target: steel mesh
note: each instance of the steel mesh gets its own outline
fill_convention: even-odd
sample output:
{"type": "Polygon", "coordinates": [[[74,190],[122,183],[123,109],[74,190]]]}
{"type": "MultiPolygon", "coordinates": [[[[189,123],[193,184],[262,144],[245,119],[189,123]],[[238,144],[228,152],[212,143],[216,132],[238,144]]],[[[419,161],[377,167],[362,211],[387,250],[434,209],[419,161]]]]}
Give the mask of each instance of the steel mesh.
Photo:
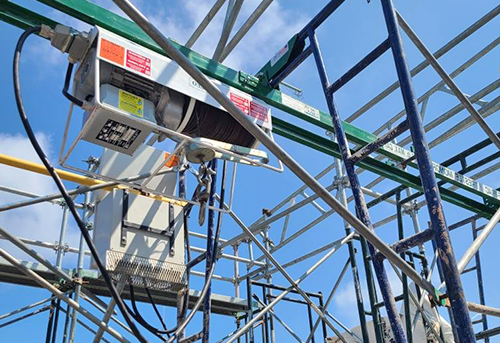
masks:
{"type": "Polygon", "coordinates": [[[106,253],[106,269],[112,273],[113,277],[116,281],[122,281],[125,277],[128,282],[136,286],[152,288],[156,289],[177,291],[186,286],[186,267],[183,265],[122,253],[109,250],[106,253]]]}

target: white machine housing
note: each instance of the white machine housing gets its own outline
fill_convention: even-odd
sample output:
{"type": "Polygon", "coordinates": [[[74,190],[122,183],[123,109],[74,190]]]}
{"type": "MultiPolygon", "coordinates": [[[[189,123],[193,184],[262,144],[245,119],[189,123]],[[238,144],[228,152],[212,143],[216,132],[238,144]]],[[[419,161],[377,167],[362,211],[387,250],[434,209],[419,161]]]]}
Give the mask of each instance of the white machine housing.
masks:
{"type": "MultiPolygon", "coordinates": [[[[77,98],[89,101],[93,104],[93,108],[85,114],[81,137],[89,142],[130,155],[135,151],[158,126],[155,117],[155,104],[138,94],[143,91],[149,94],[161,94],[155,102],[157,107],[168,107],[169,113],[177,114],[181,110],[182,118],[175,115],[171,118],[167,116],[166,120],[173,121],[171,129],[180,133],[187,125],[197,101],[204,103],[227,113],[204,89],[181,68],[169,58],[150,50],[100,27],[94,27],[89,35],[95,38],[84,60],[79,67],[75,75],[75,86],[74,93],[77,98]],[[134,94],[107,83],[112,72],[115,77],[124,79],[139,90],[134,94]],[[175,102],[172,96],[163,96],[165,88],[189,97],[183,108],[175,108],[175,102]],[[121,75],[116,75],[117,66],[121,75]]],[[[246,93],[213,79],[210,80],[258,125],[270,134],[272,128],[270,107],[262,101],[246,93]]]]}

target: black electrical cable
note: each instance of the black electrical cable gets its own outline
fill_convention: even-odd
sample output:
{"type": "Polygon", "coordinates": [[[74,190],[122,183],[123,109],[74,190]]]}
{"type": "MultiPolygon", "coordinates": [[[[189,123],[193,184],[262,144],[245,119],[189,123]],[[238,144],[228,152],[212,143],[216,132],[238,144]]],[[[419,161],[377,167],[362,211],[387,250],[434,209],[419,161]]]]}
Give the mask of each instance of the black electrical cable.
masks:
{"type": "MultiPolygon", "coordinates": [[[[131,309],[127,306],[128,311],[133,317],[140,324],[146,329],[159,337],[160,334],[167,334],[174,333],[174,336],[168,338],[168,342],[172,342],[172,340],[176,338],[180,327],[182,323],[175,327],[169,330],[160,330],[155,328],[145,321],[143,317],[140,314],[136,305],[136,300],[133,285],[129,285],[132,305],[133,309],[131,309]]],[[[206,282],[198,300],[193,307],[190,314],[183,322],[189,323],[198,309],[206,294],[215,269],[215,259],[208,273],[207,281],[206,282]]],[[[183,171],[181,171],[179,181],[179,195],[185,195],[185,175],[183,171]]],[[[185,227],[185,235],[188,237],[187,223],[192,207],[188,205],[183,208],[184,213],[185,227]]],[[[220,235],[220,219],[219,217],[217,225],[213,255],[217,252],[217,245],[220,235]]],[[[227,165],[225,160],[224,165],[222,179],[225,185],[227,165]]],[[[185,300],[185,304],[183,308],[183,312],[187,311],[189,298],[186,295],[185,300]]],[[[190,260],[190,253],[189,238],[187,238],[188,263],[190,260]]],[[[225,188],[223,184],[221,192],[221,200],[223,204],[224,198],[225,188]]],[[[193,199],[197,197],[199,190],[194,190],[193,199]]],[[[187,272],[189,276],[189,268],[187,272]]],[[[181,315],[184,317],[185,313],[181,315]]]]}
{"type": "Polygon", "coordinates": [[[34,27],[28,29],[22,34],[17,43],[14,56],[13,67],[14,89],[16,102],[21,120],[29,139],[37,154],[51,176],[62,195],[79,228],[84,239],[96,263],[96,264],[104,279],[112,296],[133,333],[142,343],[148,342],[142,335],[135,324],[130,317],[127,311],[125,303],[118,293],[115,286],[100,257],[89,233],[74,204],[73,200],[69,195],[64,185],[43,151],[34,134],[25,111],[22,99],[19,76],[19,66],[22,48],[27,38],[32,34],[40,32],[41,27],[34,27]]]}
{"type": "Polygon", "coordinates": [[[65,78],[64,86],[62,92],[65,97],[73,103],[81,108],[84,104],[84,102],[78,99],[68,92],[69,87],[71,79],[73,68],[73,63],[69,62],[68,61],[68,65],[65,78]]]}
{"type": "Polygon", "coordinates": [[[56,339],[58,326],[60,310],[61,308],[61,299],[58,299],[56,305],[56,312],[54,322],[54,324],[52,336],[51,343],[55,343],[56,339]]]}
{"type": "Polygon", "coordinates": [[[200,307],[205,297],[212,279],[215,268],[216,263],[213,263],[203,288],[196,303],[192,308],[191,311],[184,321],[177,326],[175,331],[171,337],[167,341],[167,343],[172,343],[177,337],[180,332],[184,330],[187,325],[192,319],[200,307]]]}
{"type": "Polygon", "coordinates": [[[161,315],[147,286],[145,284],[145,287],[144,287],[147,294],[149,300],[160,322],[161,323],[164,330],[167,330],[167,327],[161,315]]]}
{"type": "Polygon", "coordinates": [[[137,322],[141,325],[147,330],[164,341],[165,341],[165,338],[161,335],[167,332],[163,332],[152,326],[143,318],[139,311],[137,307],[135,293],[134,288],[132,284],[129,284],[129,288],[132,307],[132,309],[131,309],[126,305],[129,312],[137,322]]]}
{"type": "MultiPolygon", "coordinates": [[[[204,286],[196,303],[192,308],[189,314],[183,322],[179,324],[176,330],[172,336],[168,339],[167,343],[172,343],[177,337],[180,332],[183,331],[188,324],[192,319],[199,308],[205,297],[211,283],[215,269],[217,260],[215,257],[211,266],[207,276],[204,286]]],[[[223,166],[221,185],[220,197],[219,201],[220,209],[223,209],[224,203],[225,192],[225,188],[227,169],[227,161],[224,161],[223,166]]],[[[216,257],[217,255],[219,241],[221,229],[222,219],[220,211],[219,216],[217,221],[217,225],[215,235],[213,248],[213,252],[212,256],[216,257]]]]}
{"type": "MultiPolygon", "coordinates": [[[[130,290],[132,309],[127,306],[127,309],[130,314],[140,325],[153,334],[163,339],[162,334],[166,334],[170,339],[170,334],[174,333],[178,328],[178,326],[168,330],[157,310],[154,300],[151,296],[149,290],[145,287],[146,291],[153,306],[165,330],[163,330],[156,328],[149,324],[140,313],[137,307],[133,284],[129,285],[130,290]]],[[[193,205],[188,203],[183,209],[185,242],[187,261],[191,261],[191,254],[189,236],[188,221],[193,205]]],[[[185,170],[181,170],[179,173],[179,197],[186,197],[185,178],[185,170]]],[[[182,307],[182,311],[179,315],[180,318],[184,318],[188,308],[189,302],[189,291],[184,297],[184,303],[182,307]]],[[[186,272],[187,282],[186,288],[189,290],[190,268],[187,268],[186,272]]],[[[192,196],[192,200],[195,201],[199,194],[199,190],[197,187],[192,196]]],[[[226,179],[224,175],[222,179],[226,179]]],[[[210,277],[213,273],[213,269],[210,277]]]]}

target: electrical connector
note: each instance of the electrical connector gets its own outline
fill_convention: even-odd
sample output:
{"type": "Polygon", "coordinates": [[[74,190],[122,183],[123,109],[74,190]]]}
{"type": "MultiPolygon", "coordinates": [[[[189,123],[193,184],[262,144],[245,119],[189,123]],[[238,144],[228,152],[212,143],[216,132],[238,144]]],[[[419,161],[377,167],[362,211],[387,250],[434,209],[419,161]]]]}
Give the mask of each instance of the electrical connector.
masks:
{"type": "Polygon", "coordinates": [[[82,32],[67,26],[58,24],[54,29],[46,25],[42,25],[40,36],[51,40],[51,45],[64,53],[68,53],[70,62],[73,63],[80,62],[83,58],[90,45],[90,40],[88,32],[82,32]]]}

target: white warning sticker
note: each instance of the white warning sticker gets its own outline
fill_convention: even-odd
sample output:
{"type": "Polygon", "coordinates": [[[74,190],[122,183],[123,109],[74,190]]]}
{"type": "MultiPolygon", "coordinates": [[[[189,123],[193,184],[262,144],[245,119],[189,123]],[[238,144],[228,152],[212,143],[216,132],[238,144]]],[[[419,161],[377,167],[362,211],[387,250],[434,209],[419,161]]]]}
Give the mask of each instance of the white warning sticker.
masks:
{"type": "Polygon", "coordinates": [[[282,104],[295,110],[301,113],[313,118],[317,120],[320,120],[320,111],[317,109],[299,101],[283,93],[281,94],[282,98],[282,104]]]}

